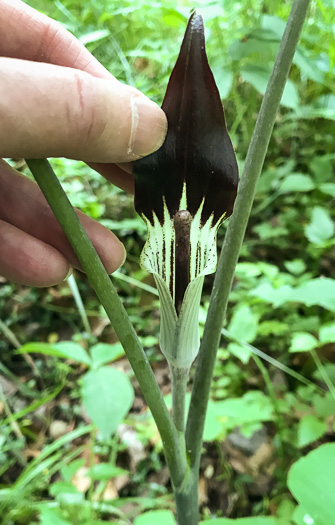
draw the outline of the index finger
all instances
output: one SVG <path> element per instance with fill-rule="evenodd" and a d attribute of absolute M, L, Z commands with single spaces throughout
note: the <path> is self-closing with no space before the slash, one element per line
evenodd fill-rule
<path fill-rule="evenodd" d="M 1 15 L 0 20 L 0 55 L 13 58 L 19 58 L 27 60 L 51 63 L 57 65 L 83 70 L 93 76 L 110 79 L 114 78 L 91 54 L 78 40 L 59 23 L 27 5 L 20 0 L 0 0 Z"/>

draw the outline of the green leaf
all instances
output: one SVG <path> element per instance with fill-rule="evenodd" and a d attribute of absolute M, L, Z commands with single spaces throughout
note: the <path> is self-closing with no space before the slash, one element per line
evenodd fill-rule
<path fill-rule="evenodd" d="M 335 198 L 335 183 L 322 183 L 318 188 L 319 190 L 324 193 L 330 195 Z"/>
<path fill-rule="evenodd" d="M 127 376 L 119 370 L 109 367 L 102 367 L 96 370 L 93 370 L 85 374 L 82 379 L 82 383 L 81 392 L 84 406 L 89 416 L 101 432 L 104 438 L 108 438 L 113 434 L 124 417 L 128 412 L 133 402 L 134 394 L 132 386 Z"/>
<path fill-rule="evenodd" d="M 66 481 L 70 482 L 72 480 L 71 479 L 78 470 L 85 465 L 85 461 L 84 457 L 79 459 L 75 460 L 70 463 L 65 465 L 61 468 L 61 472 L 62 478 Z"/>
<path fill-rule="evenodd" d="M 270 30 L 279 38 L 277 39 L 281 39 L 285 29 L 285 22 L 282 18 L 275 16 L 265 14 L 265 15 L 262 16 L 262 28 Z"/>
<path fill-rule="evenodd" d="M 298 173 L 294 173 L 289 175 L 281 182 L 280 187 L 280 193 L 299 192 L 307 192 L 312 190 L 316 187 L 314 183 L 310 176 Z"/>
<path fill-rule="evenodd" d="M 334 224 L 328 212 L 324 209 L 320 207 L 316 206 L 312 211 L 312 215 L 311 222 L 306 226 L 305 230 L 305 234 L 309 241 L 315 244 L 320 245 L 324 244 L 328 240 L 334 235 Z"/>
<path fill-rule="evenodd" d="M 93 364 L 93 368 L 97 368 L 100 366 L 113 361 L 124 355 L 124 351 L 122 346 L 120 342 L 113 344 L 114 345 L 103 343 L 99 343 L 91 347 L 90 351 Z"/>
<path fill-rule="evenodd" d="M 89 367 L 91 364 L 91 360 L 89 356 L 86 351 L 82 347 L 82 346 L 78 344 L 71 341 L 62 341 L 54 345 L 57 351 L 59 351 L 62 355 L 64 357 L 87 364 Z"/>
<path fill-rule="evenodd" d="M 79 494 L 79 492 L 77 488 L 69 481 L 57 481 L 59 482 L 55 482 L 50 486 L 49 491 L 50 495 L 57 497 L 58 495 L 69 494 Z"/>
<path fill-rule="evenodd" d="M 301 448 L 315 441 L 324 435 L 327 430 L 327 426 L 325 422 L 320 421 L 320 420 L 313 416 L 304 416 L 300 421 L 298 425 L 298 446 Z"/>
<path fill-rule="evenodd" d="M 284 264 L 286 269 L 291 273 L 296 275 L 300 275 L 301 274 L 306 270 L 306 266 L 305 262 L 301 259 L 295 259 L 291 261 L 286 261 Z"/>
<path fill-rule="evenodd" d="M 288 486 L 293 495 L 305 510 L 313 519 L 317 525 L 335 525 L 335 502 L 334 498 L 335 490 L 335 443 L 329 443 L 321 446 L 300 459 L 291 467 L 288 477 Z"/>
<path fill-rule="evenodd" d="M 270 282 L 264 282 L 257 287 L 251 290 L 250 293 L 251 296 L 255 296 L 267 302 L 271 303 L 276 307 L 281 305 L 288 301 L 290 301 L 292 297 L 293 288 L 288 285 L 284 285 L 277 288 L 274 288 Z"/>
<path fill-rule="evenodd" d="M 140 516 L 137 517 L 134 521 L 134 525 L 176 525 L 176 523 L 172 512 L 167 510 L 157 510 L 153 511 L 146 512 Z"/>
<path fill-rule="evenodd" d="M 320 277 L 321 278 L 312 279 L 295 288 L 288 285 L 285 285 L 275 288 L 268 282 L 263 283 L 249 292 L 251 296 L 255 296 L 263 300 L 272 303 L 276 308 L 287 302 L 300 302 L 308 306 L 319 305 L 335 313 L 335 280 L 333 279 Z"/>
<path fill-rule="evenodd" d="M 217 65 L 212 65 L 212 69 L 215 80 L 219 90 L 221 99 L 226 99 L 230 92 L 233 82 L 233 75 L 232 71 L 218 63 Z"/>
<path fill-rule="evenodd" d="M 90 365 L 91 361 L 87 353 L 82 346 L 78 344 L 71 341 L 63 341 L 61 342 L 52 344 L 48 343 L 44 343 L 36 342 L 27 343 L 21 347 L 18 351 L 18 353 L 36 353 L 70 359 Z"/>
<path fill-rule="evenodd" d="M 257 66 L 249 65 L 241 69 L 240 73 L 244 81 L 250 83 L 260 94 L 264 95 L 266 90 L 271 71 L 267 69 Z M 296 109 L 299 105 L 299 101 L 298 92 L 296 87 L 289 79 L 285 86 L 281 101 L 281 105 L 292 109 Z"/>
<path fill-rule="evenodd" d="M 292 517 L 292 518 L 294 525 L 318 525 L 318 521 L 317 523 L 306 511 L 301 505 L 298 505 L 294 510 Z M 286 525 L 285 521 L 282 525 Z"/>
<path fill-rule="evenodd" d="M 320 328 L 319 333 L 319 335 L 320 345 L 324 345 L 330 343 L 335 342 L 335 323 L 331 323 L 331 324 L 324 325 Z"/>
<path fill-rule="evenodd" d="M 312 335 L 306 332 L 298 332 L 293 334 L 290 348 L 289 349 L 290 352 L 304 352 L 309 351 L 317 347 L 318 347 L 318 342 L 316 338 Z"/>
<path fill-rule="evenodd" d="M 204 430 L 204 434 L 203 438 L 205 442 L 211 442 L 226 435 L 227 431 L 220 419 L 220 414 L 219 407 L 216 402 L 210 400 L 208 404 L 205 422 Z"/>
<path fill-rule="evenodd" d="M 234 338 L 248 342 L 253 342 L 257 334 L 258 321 L 256 317 L 253 313 L 251 309 L 248 305 L 243 305 L 236 309 L 229 324 L 228 329 Z"/>
<path fill-rule="evenodd" d="M 323 73 L 319 69 L 317 64 L 317 60 L 310 58 L 302 48 L 303 47 L 298 47 L 295 54 L 293 62 L 300 69 L 302 76 L 320 83 L 324 82 L 323 81 Z"/>
<path fill-rule="evenodd" d="M 333 279 L 321 277 L 307 281 L 295 289 L 292 294 L 291 301 L 296 301 L 304 303 L 308 306 L 315 305 L 319 305 L 334 312 L 335 312 L 335 280 Z"/>
<path fill-rule="evenodd" d="M 113 478 L 117 477 L 121 475 L 128 474 L 128 471 L 118 467 L 110 463 L 99 463 L 92 466 L 86 475 L 90 477 L 95 480 L 102 481 L 107 481 Z"/>
<path fill-rule="evenodd" d="M 249 361 L 250 357 L 252 354 L 251 349 L 250 351 L 247 347 L 237 344 L 239 343 L 229 343 L 228 347 L 227 348 L 228 351 L 239 359 L 246 365 Z"/>
<path fill-rule="evenodd" d="M 313 399 L 313 405 L 316 412 L 318 416 L 322 418 L 326 418 L 335 414 L 335 400 L 330 392 L 327 392 L 325 395 L 314 394 Z"/>
<path fill-rule="evenodd" d="M 40 519 L 40 525 L 71 525 L 71 522 L 66 520 L 62 517 L 60 515 L 58 510 L 50 508 L 45 507 L 40 510 L 39 521 Z"/>

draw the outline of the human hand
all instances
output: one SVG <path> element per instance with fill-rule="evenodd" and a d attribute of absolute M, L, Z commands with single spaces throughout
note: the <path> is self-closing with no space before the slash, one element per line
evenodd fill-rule
<path fill-rule="evenodd" d="M 0 157 L 25 158 L 65 157 L 83 160 L 109 180 L 123 189 L 132 191 L 133 183 L 128 164 L 122 170 L 122 163 L 128 163 L 154 151 L 160 147 L 165 137 L 167 125 L 165 115 L 159 107 L 134 88 L 121 84 L 68 32 L 58 23 L 39 13 L 19 0 L 0 0 L 0 119 Z M 13 281 L 33 286 L 49 286 L 64 280 L 71 266 L 80 267 L 78 260 L 37 185 L 11 168 L 6 162 L 0 160 L 0 274 Z M 124 247 L 113 233 L 77 210 L 79 216 L 108 273 L 114 272 L 122 263 L 125 255 Z"/>

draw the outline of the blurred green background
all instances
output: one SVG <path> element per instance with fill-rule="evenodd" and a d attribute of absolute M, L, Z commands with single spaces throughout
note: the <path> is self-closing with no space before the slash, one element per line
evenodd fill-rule
<path fill-rule="evenodd" d="M 205 436 L 206 443 L 201 472 L 202 517 L 275 515 L 283 520 L 280 525 L 303 524 L 301 513 L 287 487 L 287 471 L 293 462 L 319 445 L 334 440 L 335 410 L 335 280 L 334 177 L 335 143 L 335 42 L 334 38 L 335 10 L 332 0 L 312 1 L 282 100 L 259 185 L 230 300 L 225 331 L 216 366 Z M 57 450 L 66 459 L 55 458 L 50 472 L 40 467 L 17 494 L 15 482 L 27 474 L 27 460 L 59 436 L 51 427 L 55 420 L 63 424 L 61 437 L 83 425 L 81 378 L 86 362 L 50 354 L 50 347 L 32 347 L 34 364 L 12 349 L 28 342 L 56 344 L 60 341 L 71 341 L 86 349 L 99 342 L 118 348 L 116 337 L 85 278 L 77 271 L 75 277 L 85 308 L 75 303 L 75 291 L 67 283 L 45 290 L 31 289 L 0 280 L 2 402 L 0 416 L 4 418 L 0 438 L 0 523 L 91 524 L 107 520 L 118 523 L 131 523 L 143 510 L 172 507 L 168 478 L 160 475 L 164 464 L 158 438 L 124 357 L 116 361 L 134 382 L 136 400 L 127 422 L 144 451 L 140 461 L 132 459 L 132 445 L 119 433 L 106 440 L 91 435 L 86 443 L 98 459 L 126 469 L 127 481 L 109 487 L 104 476 L 96 478 L 107 486 L 99 492 L 96 480 L 87 491 L 80 489 L 63 465 L 72 465 L 69 446 L 61 442 Z M 32 0 L 26 3 L 60 22 L 80 40 L 108 70 L 121 81 L 137 87 L 160 105 L 177 55 L 191 8 L 196 7 L 205 19 L 207 53 L 225 108 L 227 124 L 241 171 L 265 89 L 292 3 L 272 0 L 130 1 Z M 83 163 L 64 159 L 55 159 L 51 161 L 73 205 L 116 232 L 128 251 L 127 263 L 112 278 L 150 358 L 163 392 L 169 394 L 168 373 L 158 347 L 159 309 L 157 298 L 152 292 L 153 279 L 139 268 L 139 258 L 146 234 L 144 225 L 133 209 L 133 197 L 112 186 Z M 208 277 L 205 286 L 201 322 L 203 326 L 213 276 Z M 256 350 L 278 361 L 274 365 L 254 355 Z M 77 497 L 67 499 L 70 479 Z M 116 518 L 111 506 L 127 510 Z M 98 504 L 93 511 L 92 494 L 98 492 Z M 219 246 L 224 236 L 225 225 L 219 230 Z M 84 464 L 75 464 L 70 473 L 75 474 Z M 110 507 L 101 510 L 106 499 Z"/>

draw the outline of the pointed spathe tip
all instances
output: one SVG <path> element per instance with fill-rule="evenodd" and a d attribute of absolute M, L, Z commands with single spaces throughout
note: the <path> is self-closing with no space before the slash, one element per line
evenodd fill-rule
<path fill-rule="evenodd" d="M 189 31 L 193 31 L 200 32 L 204 33 L 204 25 L 202 16 L 198 13 L 196 9 L 194 8 L 191 12 L 191 13 L 187 26 L 185 34 L 185 37 Z"/>

